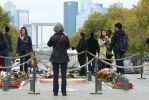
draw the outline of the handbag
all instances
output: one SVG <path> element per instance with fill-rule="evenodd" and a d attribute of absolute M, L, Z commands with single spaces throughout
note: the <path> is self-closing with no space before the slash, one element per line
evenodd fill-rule
<path fill-rule="evenodd" d="M 106 58 L 111 59 L 113 56 L 112 52 L 109 52 L 107 45 L 106 47 L 107 49 L 106 54 Z"/>
<path fill-rule="evenodd" d="M 113 55 L 112 53 L 107 50 L 106 53 L 106 57 L 109 59 L 111 59 Z"/>
<path fill-rule="evenodd" d="M 56 52 L 55 51 L 61 40 L 63 36 L 62 34 L 61 36 L 55 47 L 53 47 L 52 55 L 54 56 L 58 56 L 59 54 Z"/>

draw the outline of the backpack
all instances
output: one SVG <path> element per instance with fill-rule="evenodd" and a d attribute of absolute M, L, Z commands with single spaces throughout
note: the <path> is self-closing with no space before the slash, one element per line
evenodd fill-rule
<path fill-rule="evenodd" d="M 118 48 L 120 51 L 124 51 L 128 50 L 128 37 L 125 35 L 120 35 L 118 38 L 118 42 L 116 44 Z"/>

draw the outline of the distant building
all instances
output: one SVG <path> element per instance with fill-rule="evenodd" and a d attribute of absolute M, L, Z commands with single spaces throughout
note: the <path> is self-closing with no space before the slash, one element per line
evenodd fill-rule
<path fill-rule="evenodd" d="M 80 31 L 79 30 L 83 25 L 86 20 L 87 20 L 91 13 L 91 9 L 87 9 L 89 10 L 86 10 L 77 14 L 76 17 L 77 18 L 76 23 L 76 31 Z"/>
<path fill-rule="evenodd" d="M 95 3 L 90 0 L 80 0 L 81 5 L 80 3 L 81 8 L 80 12 L 76 15 L 77 17 L 77 22 L 75 23 L 77 23 L 76 27 L 76 31 L 79 31 L 80 28 L 83 27 L 84 23 L 88 18 L 90 15 L 96 11 L 100 12 L 101 13 L 106 13 L 108 10 L 108 8 L 104 8 L 103 5 L 103 4 L 96 3 L 94 4 Z"/>
<path fill-rule="evenodd" d="M 76 33 L 76 16 L 78 12 L 78 2 L 72 1 L 67 1 L 69 2 L 64 2 L 64 29 L 66 33 L 68 36 L 72 36 L 72 34 Z"/>
<path fill-rule="evenodd" d="M 16 16 L 17 14 L 16 19 L 16 25 L 19 29 L 25 25 L 25 24 L 29 24 L 29 11 L 27 10 L 17 10 L 17 13 Z"/>
<path fill-rule="evenodd" d="M 100 13 L 107 13 L 108 9 L 109 8 L 105 8 L 104 9 L 103 4 L 97 4 L 99 3 L 95 4 L 96 8 L 98 9 Z"/>
<path fill-rule="evenodd" d="M 54 34 L 53 29 L 53 27 L 57 24 L 55 23 L 33 23 L 31 24 L 27 24 L 23 26 L 26 27 L 28 31 L 28 35 L 31 36 L 32 40 L 32 43 L 35 48 L 43 48 L 47 47 L 47 43 L 50 37 Z"/>
<path fill-rule="evenodd" d="M 5 11 L 7 11 L 9 16 L 11 20 L 11 22 L 16 28 L 20 29 L 23 25 L 28 24 L 29 24 L 29 11 L 27 10 L 18 10 L 16 9 L 16 5 L 13 4 L 13 2 L 9 1 L 5 4 L 4 3 L 4 7 Z"/>
<path fill-rule="evenodd" d="M 88 0 L 80 0 L 81 12 L 83 12 L 90 9 L 90 4 L 89 6 Z"/>
<path fill-rule="evenodd" d="M 10 1 L 8 1 L 5 5 L 4 3 L 4 8 L 7 13 L 8 11 L 8 14 L 10 18 L 12 24 L 15 25 L 15 20 L 16 10 L 16 6 Z"/>
<path fill-rule="evenodd" d="M 123 3 L 119 2 L 118 2 L 114 4 L 116 5 L 116 6 L 120 8 L 123 8 Z"/>

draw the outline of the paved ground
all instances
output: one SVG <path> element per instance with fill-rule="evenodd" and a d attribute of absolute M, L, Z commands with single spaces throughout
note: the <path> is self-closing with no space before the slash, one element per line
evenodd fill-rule
<path fill-rule="evenodd" d="M 40 92 L 40 95 L 30 95 L 28 94 L 29 90 L 29 85 L 26 86 L 21 89 L 15 89 L 5 92 L 4 93 L 1 89 L 0 92 L 0 100 L 134 100 L 132 99 L 139 100 L 148 100 L 149 96 L 149 75 L 144 76 L 148 79 L 143 80 L 139 80 L 136 78 L 141 77 L 138 75 L 128 75 L 125 77 L 129 77 L 130 81 L 131 82 L 135 84 L 134 89 L 130 90 L 131 91 L 126 91 L 114 89 L 109 89 L 103 86 L 103 94 L 101 95 L 91 95 L 90 93 L 94 91 L 94 83 L 92 82 L 80 85 L 68 85 L 68 95 L 67 97 L 63 97 L 60 92 L 58 97 L 54 97 L 52 93 L 52 84 L 37 84 L 37 91 Z"/>

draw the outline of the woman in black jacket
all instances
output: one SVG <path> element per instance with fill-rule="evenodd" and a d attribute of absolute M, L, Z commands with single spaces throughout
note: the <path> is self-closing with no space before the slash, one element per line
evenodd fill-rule
<path fill-rule="evenodd" d="M 62 32 L 64 32 L 64 28 L 63 28 L 62 24 L 59 23 L 58 22 L 54 28 L 55 33 L 50 39 L 47 44 L 49 47 L 53 47 L 53 51 L 51 55 L 50 61 L 52 62 L 53 66 L 54 75 L 53 88 L 54 96 L 57 96 L 58 94 L 59 86 L 58 82 L 59 68 L 61 65 L 62 81 L 61 89 L 62 91 L 62 95 L 65 96 L 67 95 L 66 90 L 67 81 L 66 80 L 67 69 L 67 65 L 69 61 L 69 58 L 67 53 L 67 49 L 68 49 L 70 45 L 68 37 Z"/>

